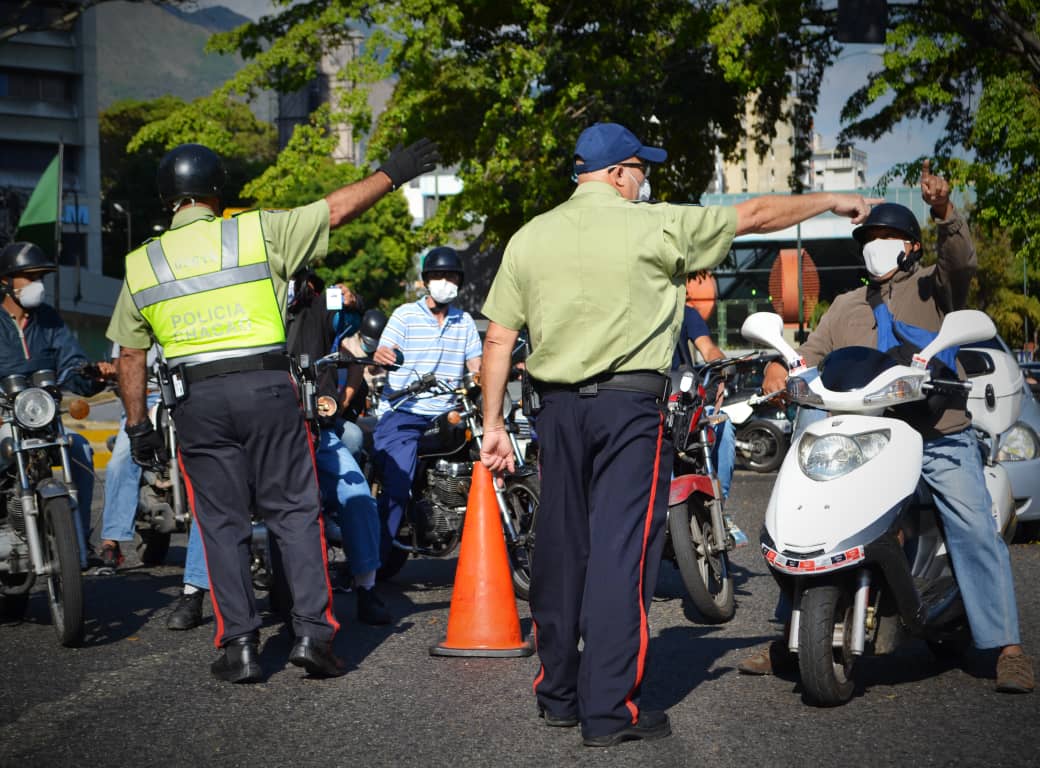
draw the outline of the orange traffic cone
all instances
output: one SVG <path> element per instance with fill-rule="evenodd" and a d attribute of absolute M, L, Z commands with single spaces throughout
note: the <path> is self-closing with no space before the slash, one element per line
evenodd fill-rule
<path fill-rule="evenodd" d="M 445 640 L 430 648 L 431 655 L 450 656 L 512 657 L 532 655 L 534 647 L 521 636 L 510 568 L 493 480 L 489 471 L 478 460 L 474 465 Z"/>

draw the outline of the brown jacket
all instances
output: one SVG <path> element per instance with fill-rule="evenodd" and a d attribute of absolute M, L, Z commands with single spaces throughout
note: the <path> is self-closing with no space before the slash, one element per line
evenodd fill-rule
<path fill-rule="evenodd" d="M 966 308 L 969 284 L 977 268 L 977 257 L 967 224 L 956 210 L 947 220 L 937 222 L 938 238 L 938 260 L 934 266 L 918 267 L 912 272 L 900 272 L 880 287 L 882 298 L 894 319 L 934 332 L 938 331 L 946 312 Z M 877 346 L 876 322 L 867 298 L 867 286 L 838 296 L 800 350 L 808 365 L 815 366 L 831 351 L 850 346 Z M 969 426 L 970 420 L 963 399 L 935 414 L 923 407 L 912 408 L 906 415 L 907 419 L 926 439 L 961 431 Z"/>

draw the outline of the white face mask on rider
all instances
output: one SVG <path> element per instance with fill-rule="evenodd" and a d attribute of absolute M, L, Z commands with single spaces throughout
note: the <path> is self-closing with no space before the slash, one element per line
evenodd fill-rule
<path fill-rule="evenodd" d="M 905 242 L 898 239 L 876 239 L 870 241 L 863 246 L 863 255 L 867 272 L 876 277 L 882 277 L 898 267 L 900 258 L 905 252 Z"/>
<path fill-rule="evenodd" d="M 32 309 L 40 306 L 43 302 L 45 291 L 44 283 L 40 280 L 36 280 L 15 291 L 15 298 L 19 305 L 25 309 Z"/>
<path fill-rule="evenodd" d="M 454 282 L 446 279 L 436 279 L 429 281 L 428 286 L 429 295 L 439 304 L 450 304 L 457 297 L 459 288 Z"/>

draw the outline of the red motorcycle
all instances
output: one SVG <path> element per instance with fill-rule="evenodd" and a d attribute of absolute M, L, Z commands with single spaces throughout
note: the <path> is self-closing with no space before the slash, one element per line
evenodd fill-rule
<path fill-rule="evenodd" d="M 708 416 L 706 408 L 710 403 L 705 393 L 714 391 L 721 370 L 745 359 L 738 358 L 714 361 L 702 367 L 699 374 L 687 369 L 673 374 L 673 391 L 669 399 L 667 421 L 674 447 L 674 465 L 669 494 L 668 537 L 665 553 L 678 567 L 684 585 L 696 610 L 705 623 L 714 624 L 729 622 L 735 614 L 734 584 L 727 554 L 737 546 L 724 518 L 721 488 L 712 454 L 715 441 L 715 426 L 726 415 Z"/>

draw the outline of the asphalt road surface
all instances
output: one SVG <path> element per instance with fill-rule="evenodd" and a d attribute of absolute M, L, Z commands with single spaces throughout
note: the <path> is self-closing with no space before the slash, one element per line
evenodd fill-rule
<path fill-rule="evenodd" d="M 771 618 L 777 591 L 754 544 L 734 554 L 739 599 L 736 619 L 718 628 L 699 624 L 684 603 L 678 574 L 666 563 L 651 612 L 652 638 L 643 705 L 670 710 L 674 736 L 653 743 L 628 743 L 605 751 L 582 747 L 577 729 L 548 728 L 537 717 L 530 685 L 538 670 L 537 659 L 430 658 L 427 646 L 444 638 L 455 561 L 412 560 L 384 593 L 398 621 L 392 628 L 375 628 L 354 623 L 355 596 L 338 593 L 335 604 L 343 626 L 335 649 L 349 663 L 350 673 L 336 680 L 312 680 L 284 662 L 292 642 L 284 628 L 269 616 L 262 631 L 262 662 L 267 680 L 254 686 L 234 686 L 211 679 L 213 621 L 207 604 L 205 626 L 187 633 L 168 632 L 164 622 L 179 588 L 184 541 L 175 540 L 168 567 L 127 567 L 114 576 L 89 578 L 86 587 L 89 622 L 85 647 L 65 650 L 57 645 L 41 593 L 33 596 L 26 622 L 0 627 L 0 765 L 149 766 L 544 766 L 567 765 L 717 766 L 778 765 L 1023 766 L 1040 764 L 1040 693 L 1013 697 L 993 691 L 992 657 L 978 653 L 956 667 L 938 662 L 920 642 L 892 656 L 864 660 L 856 697 L 844 707 L 817 710 L 803 704 L 795 677 L 743 677 L 734 670 L 740 658 L 778 632 Z M 1011 550 L 1026 649 L 1040 654 L 1040 544 L 1015 544 Z M 755 540 L 773 477 L 740 472 L 736 480 L 729 510 Z M 519 603 L 522 629 L 531 629 L 526 604 Z"/>

